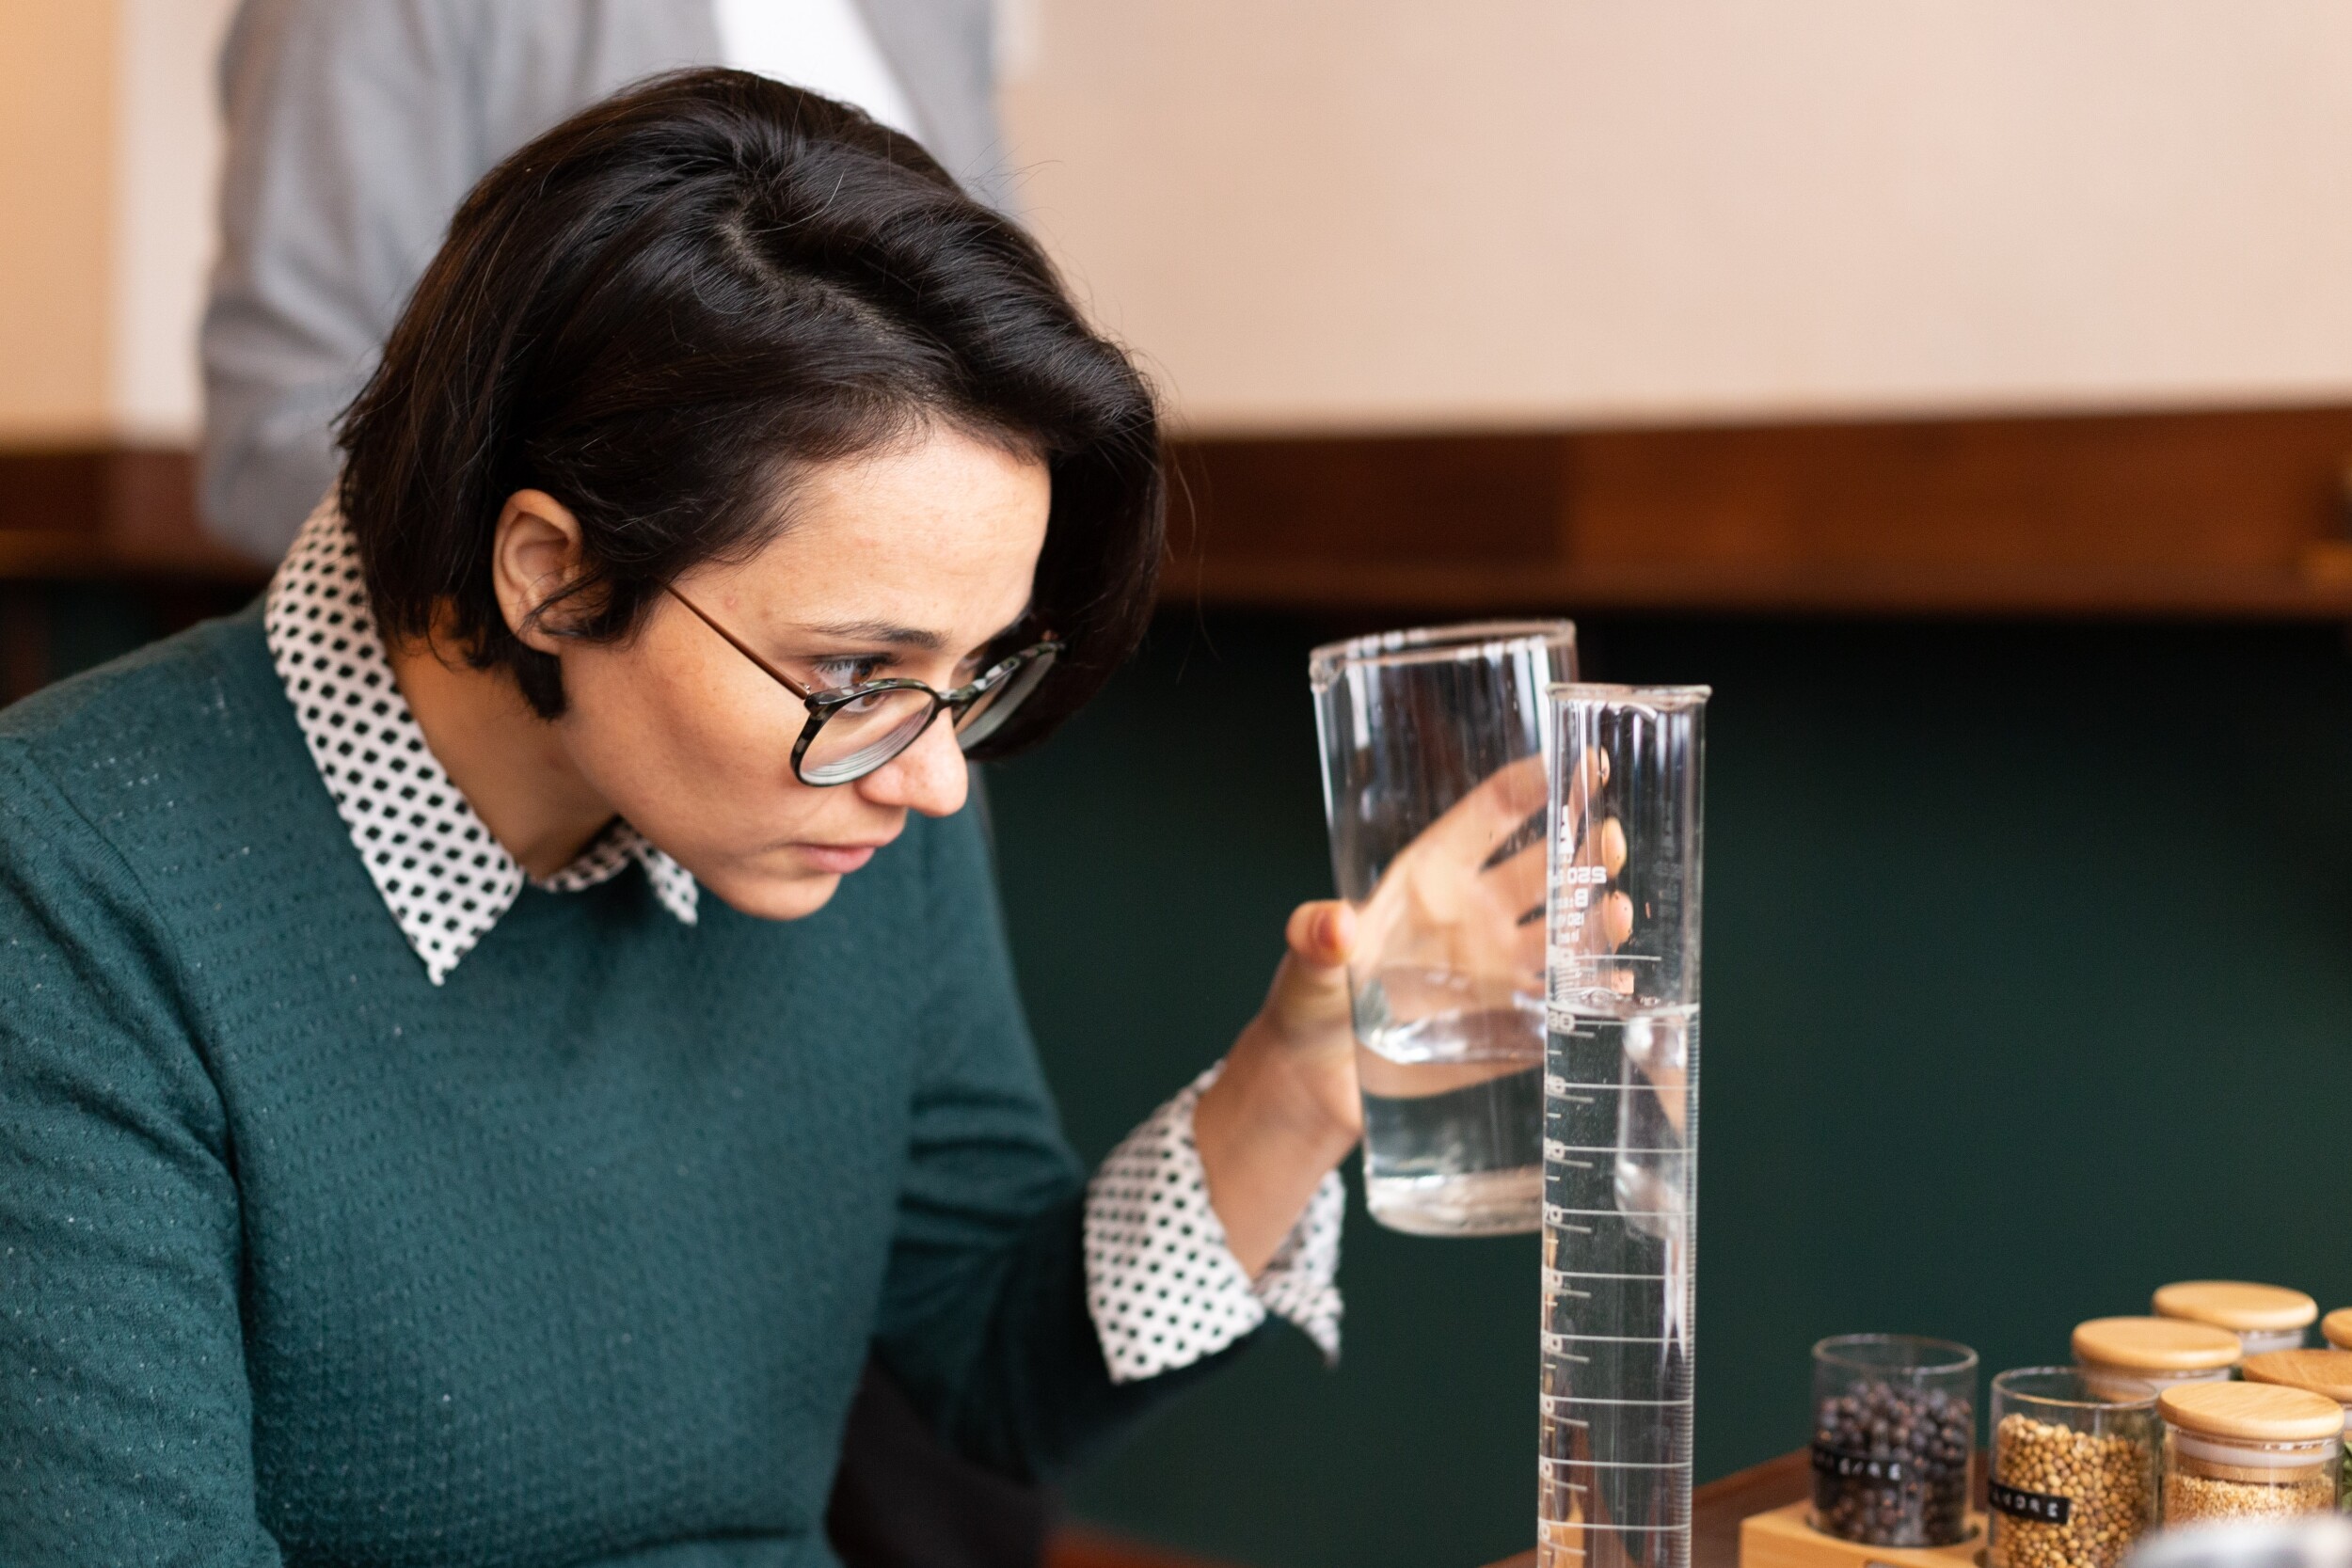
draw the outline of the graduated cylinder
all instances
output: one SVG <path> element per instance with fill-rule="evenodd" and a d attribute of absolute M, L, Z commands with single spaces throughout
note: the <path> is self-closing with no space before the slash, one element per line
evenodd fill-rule
<path fill-rule="evenodd" d="M 1700 1014 L 1703 722 L 1708 689 L 1563 685 L 1550 689 L 1547 1044 L 1545 1099 L 1539 1562 L 1547 1568 L 1685 1568 L 1689 1565 Z"/>

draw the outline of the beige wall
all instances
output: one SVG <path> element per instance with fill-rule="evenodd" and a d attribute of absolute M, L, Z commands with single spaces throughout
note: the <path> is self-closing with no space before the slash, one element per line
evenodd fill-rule
<path fill-rule="evenodd" d="M 112 228 L 111 134 L 116 34 L 112 7 L 80 0 L 0 0 L 0 214 L 7 214 L 0 249 L 0 438 L 73 441 L 101 432 L 106 423 Z"/>
<path fill-rule="evenodd" d="M 192 439 L 200 420 L 200 390 L 194 340 L 212 255 L 220 136 L 214 68 L 218 44 L 236 0 L 118 0 L 122 20 L 117 71 L 121 107 L 117 118 L 114 338 L 110 358 L 113 420 L 131 438 L 159 441 Z"/>
<path fill-rule="evenodd" d="M 194 341 L 209 252 L 219 140 L 212 81 L 213 57 L 234 0 L 0 0 L 0 211 L 8 214 L 0 254 L 0 443 L 27 444 L 119 439 L 166 442 L 192 440 L 200 413 Z"/>
<path fill-rule="evenodd" d="M 2337 0 L 1015 0 L 1024 24 L 1007 103 L 1027 205 L 1106 322 L 1157 362 L 1195 423 L 1213 430 L 1640 420 L 1809 412 L 2132 405 L 2344 397 L 2352 388 L 2352 8 Z"/>
<path fill-rule="evenodd" d="M 1110 325 L 1152 358 L 1193 421 L 1211 430 L 1514 424 L 1907 409 L 2095 407 L 2352 396 L 2352 6 L 2327 0 L 1007 0 L 1009 120 L 1031 213 Z M 188 437 L 199 414 L 193 356 L 217 150 L 210 70 L 232 0 L 0 0 L 0 441 Z"/>

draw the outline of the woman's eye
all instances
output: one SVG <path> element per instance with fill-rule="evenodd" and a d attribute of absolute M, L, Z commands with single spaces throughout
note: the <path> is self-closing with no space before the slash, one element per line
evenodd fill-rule
<path fill-rule="evenodd" d="M 839 690 L 877 678 L 888 666 L 888 660 L 878 656 L 819 660 L 811 667 L 817 690 Z"/>

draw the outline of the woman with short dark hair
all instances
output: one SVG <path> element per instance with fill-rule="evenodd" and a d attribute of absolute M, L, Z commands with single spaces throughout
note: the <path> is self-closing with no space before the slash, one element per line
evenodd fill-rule
<path fill-rule="evenodd" d="M 1053 1474 L 1277 1313 L 1336 1347 L 1337 1164 L 1357 1131 L 1340 906 L 1302 906 L 1267 1004 L 1226 1055 L 1083 1181 L 1062 1143 L 1022 1021 L 966 788 L 965 759 L 1036 740 L 1095 690 L 1141 633 L 1160 557 L 1163 493 L 1154 399 L 1123 354 L 1087 327 L 1027 235 L 965 196 L 913 142 L 840 105 L 748 74 L 705 71 L 659 80 L 594 107 L 519 150 L 469 198 L 344 427 L 345 468 L 258 605 L 48 691 L 0 717 L 0 1560 L 466 1563 L 826 1561 L 820 1521 L 845 1410 L 869 1352 L 945 1442 L 1007 1476 Z"/>

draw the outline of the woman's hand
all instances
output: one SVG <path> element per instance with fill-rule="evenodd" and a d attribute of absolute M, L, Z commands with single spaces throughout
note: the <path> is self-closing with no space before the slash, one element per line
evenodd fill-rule
<path fill-rule="evenodd" d="M 1536 818 L 1548 796 L 1542 759 L 1531 757 L 1500 769 L 1428 827 L 1392 861 L 1360 913 L 1341 901 L 1298 906 L 1287 925 L 1288 950 L 1263 1007 L 1228 1053 L 1223 1072 L 1195 1108 L 1195 1138 L 1231 1251 L 1254 1275 L 1264 1267 L 1320 1182 L 1362 1133 L 1347 962 L 1359 952 L 1375 973 L 1389 1015 L 1403 1022 L 1438 1013 L 1513 1006 L 1516 997 L 1544 993 L 1546 842 Z M 1594 896 L 1581 878 L 1565 940 L 1582 953 L 1613 952 L 1632 929 L 1632 904 L 1621 890 Z M 1624 867 L 1628 847 L 1621 824 L 1605 817 L 1573 847 L 1569 867 L 1613 879 Z M 1414 1067 L 1410 1092 L 1426 1094 L 1518 1069 L 1480 1061 Z M 1566 819 L 1577 822 L 1610 773 L 1606 753 L 1595 753 L 1571 784 Z"/>
<path fill-rule="evenodd" d="M 1324 1178 L 1353 1146 L 1362 1131 L 1346 964 L 1356 942 L 1357 916 L 1343 901 L 1320 901 L 1298 906 L 1287 924 L 1287 950 L 1263 1006 L 1229 1052 L 1221 1075 L 1201 1096 L 1195 1113 L 1195 1139 L 1230 1250 L 1253 1276 L 1264 1268 Z"/>

